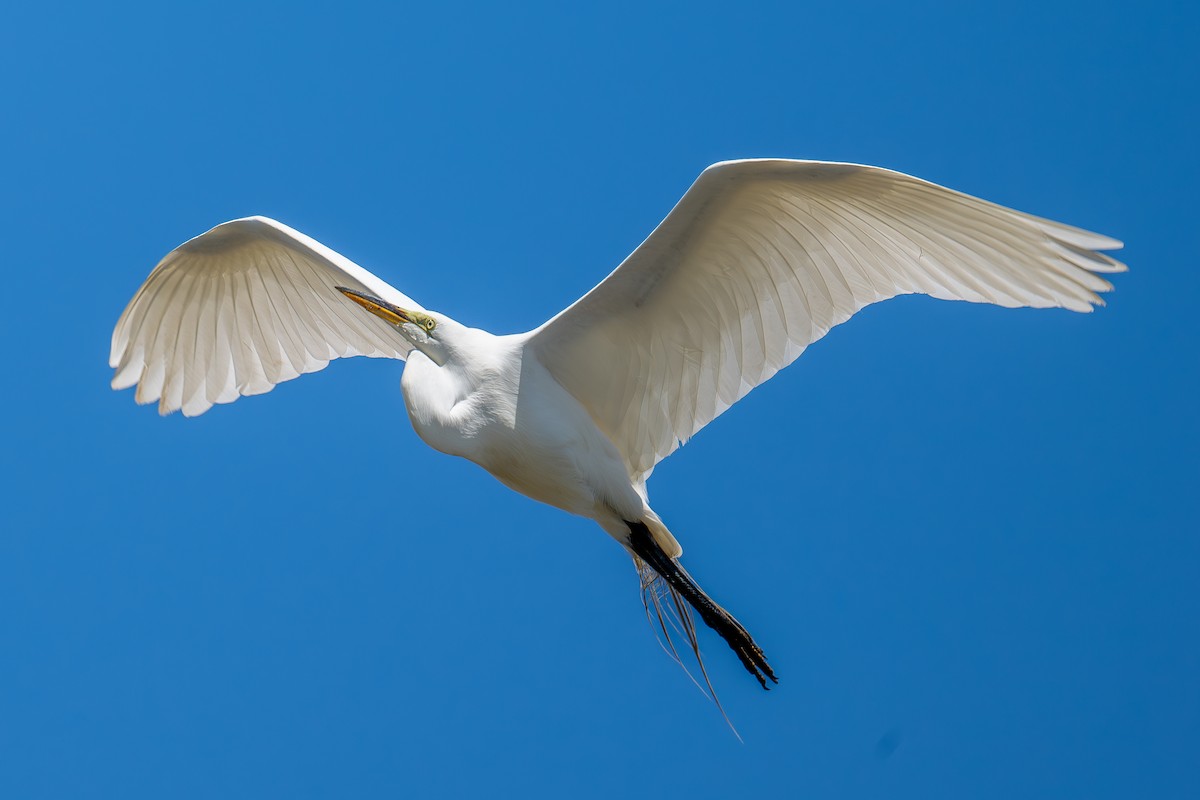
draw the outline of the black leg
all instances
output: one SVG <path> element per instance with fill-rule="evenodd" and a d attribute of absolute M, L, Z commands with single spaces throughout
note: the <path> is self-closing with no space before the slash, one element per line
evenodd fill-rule
<path fill-rule="evenodd" d="M 658 575 L 693 607 L 705 623 L 722 637 L 736 654 L 744 666 L 760 683 L 764 689 L 768 688 L 766 681 L 778 682 L 763 653 L 746 630 L 727 612 L 706 594 L 676 560 L 669 557 L 658 545 L 643 522 L 626 522 L 630 530 L 630 546 L 636 555 L 653 568 Z"/>

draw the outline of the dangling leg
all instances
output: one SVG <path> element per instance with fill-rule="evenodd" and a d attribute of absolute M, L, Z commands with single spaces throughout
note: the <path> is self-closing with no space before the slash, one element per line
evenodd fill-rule
<path fill-rule="evenodd" d="M 779 683 L 763 653 L 743 626 L 705 593 L 675 559 L 667 556 L 655 541 L 645 523 L 625 521 L 630 531 L 629 542 L 630 549 L 656 572 L 670 587 L 687 601 L 699 614 L 704 622 L 724 639 L 737 655 L 746 669 L 767 689 L 766 679 Z"/>

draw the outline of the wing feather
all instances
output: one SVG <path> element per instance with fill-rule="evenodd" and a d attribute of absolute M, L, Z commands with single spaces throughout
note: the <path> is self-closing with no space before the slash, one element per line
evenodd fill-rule
<path fill-rule="evenodd" d="M 807 346 L 869 304 L 902 294 L 923 293 L 942 299 L 1090 311 L 1113 286 L 1101 274 L 1124 271 L 1125 265 L 1098 251 L 1120 249 L 1116 239 L 1010 209 L 896 172 L 861 165 L 779 160 L 723 162 L 707 169 L 653 233 L 601 284 L 530 335 L 527 346 L 588 411 L 621 452 L 632 475 L 645 479 L 656 463 L 743 396 L 799 356 Z"/>
<path fill-rule="evenodd" d="M 336 290 L 337 285 L 355 288 L 409 309 L 423 310 L 421 306 L 361 267 L 282 223 L 259 216 L 226 222 L 176 248 L 158 264 L 126 308 L 113 331 L 110 365 L 114 368 L 113 389 L 137 386 L 135 397 L 139 403 L 158 402 L 160 414 L 182 409 L 186 417 L 205 413 L 212 405 L 270 391 L 277 384 L 325 367 L 332 359 L 357 355 L 405 359 L 412 345 L 388 323 L 366 314 Z"/>

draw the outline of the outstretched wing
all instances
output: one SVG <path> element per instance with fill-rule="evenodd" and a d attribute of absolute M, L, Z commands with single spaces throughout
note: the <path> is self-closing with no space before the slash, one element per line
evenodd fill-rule
<path fill-rule="evenodd" d="M 275 220 L 253 216 L 222 224 L 172 250 L 155 268 L 124 311 L 113 332 L 110 364 L 116 371 L 112 384 L 115 390 L 137 385 L 137 403 L 158 402 L 162 415 L 181 409 L 187 417 L 201 414 L 216 404 L 270 391 L 277 384 L 325 367 L 332 359 L 357 355 L 403 359 L 412 347 L 398 331 L 382 320 L 365 313 L 334 288 L 341 285 L 369 293 L 403 307 L 420 310 L 420 306 L 369 272 L 312 239 Z"/>
<path fill-rule="evenodd" d="M 1121 248 L 1116 240 L 995 205 L 894 171 L 860 165 L 786 160 L 723 161 L 706 169 L 662 223 L 614 272 L 585 296 L 531 334 L 528 346 L 566 389 L 582 403 L 625 458 L 632 475 L 646 477 L 657 463 L 743 396 L 797 358 L 806 347 L 868 304 L 907 293 L 1009 306 L 1061 307 L 1088 312 L 1112 286 L 1096 274 L 1123 271 L 1124 265 L 1096 251 Z"/>

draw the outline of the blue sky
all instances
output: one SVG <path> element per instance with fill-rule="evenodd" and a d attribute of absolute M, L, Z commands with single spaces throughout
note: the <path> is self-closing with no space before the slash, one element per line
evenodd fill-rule
<path fill-rule="evenodd" d="M 238 3 L 10 7 L 0 27 L 2 221 L 10 286 L 0 323 L 10 344 L 3 421 L 4 532 L 0 539 L 0 795 L 17 798 L 622 796 L 1193 797 L 1200 793 L 1200 560 L 1196 231 L 1198 16 L 1190 4 L 1041 3 L 967 4 L 841 2 L 566 6 Z M 876 163 L 1125 240 L 1130 269 L 1098 314 L 1012 311 L 909 297 L 867 309 L 696 437 L 653 475 L 652 501 L 685 545 L 687 568 L 756 634 L 782 681 L 764 694 L 714 635 L 704 634 L 710 669 L 744 745 L 653 642 L 627 557 L 596 527 L 513 494 L 475 467 L 424 448 L 402 414 L 399 363 L 354 359 L 193 420 L 160 417 L 107 387 L 111 325 L 154 263 L 173 246 L 225 219 L 258 213 L 280 218 L 376 272 L 426 305 L 497 333 L 529 329 L 583 293 L 640 242 L 707 163 L 757 155 Z"/>

